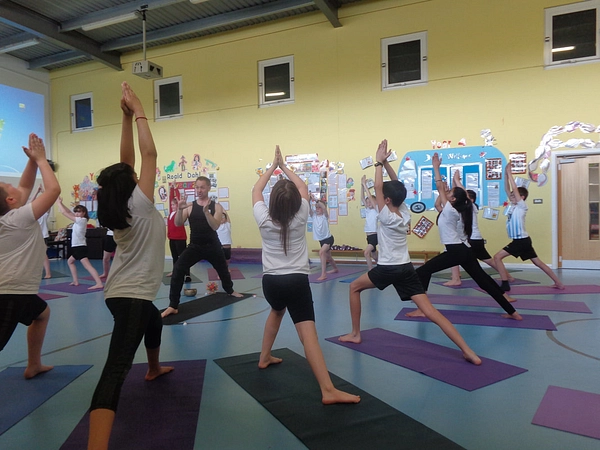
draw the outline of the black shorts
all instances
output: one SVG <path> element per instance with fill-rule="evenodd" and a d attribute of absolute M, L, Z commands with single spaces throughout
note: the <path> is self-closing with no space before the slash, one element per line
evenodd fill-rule
<path fill-rule="evenodd" d="M 231 247 L 229 246 L 227 247 L 222 247 L 223 252 L 225 256 L 225 258 L 228 262 L 231 258 Z"/>
<path fill-rule="evenodd" d="M 0 297 L 0 352 L 10 339 L 18 323 L 28 326 L 44 312 L 47 307 L 47 303 L 35 294 L 2 294 Z"/>
<path fill-rule="evenodd" d="M 484 261 L 493 258 L 488 252 L 485 247 L 485 240 L 481 239 L 477 239 L 475 240 L 469 240 L 469 243 L 473 252 L 478 260 Z"/>
<path fill-rule="evenodd" d="M 373 246 L 373 251 L 375 251 L 378 243 L 378 237 L 377 233 L 372 233 L 374 234 L 368 234 L 366 237 L 367 243 L 372 246 Z"/>
<path fill-rule="evenodd" d="M 117 245 L 114 239 L 113 235 L 105 235 L 102 242 L 102 247 L 104 252 L 111 253 L 115 252 Z"/>
<path fill-rule="evenodd" d="M 79 261 L 80 260 L 88 257 L 88 250 L 87 246 L 77 246 L 71 248 L 71 254 L 75 259 Z"/>
<path fill-rule="evenodd" d="M 287 308 L 294 324 L 306 321 L 315 321 L 312 294 L 307 274 L 288 274 L 286 275 L 264 275 L 262 279 L 262 284 L 263 292 L 267 301 L 274 310 L 279 311 Z"/>
<path fill-rule="evenodd" d="M 380 291 L 391 285 L 393 285 L 401 299 L 405 301 L 411 300 L 412 296 L 426 293 L 415 270 L 411 262 L 406 264 L 389 266 L 383 265 L 378 265 L 368 272 L 368 276 L 371 281 Z"/>
<path fill-rule="evenodd" d="M 504 250 L 510 254 L 515 257 L 520 257 L 523 261 L 538 257 L 532 245 L 531 237 L 526 238 L 518 239 L 514 239 L 511 243 L 504 247 Z"/>
<path fill-rule="evenodd" d="M 334 237 L 332 236 L 330 236 L 327 238 L 319 241 L 321 247 L 325 246 L 323 245 L 328 245 L 331 247 L 334 243 Z"/>

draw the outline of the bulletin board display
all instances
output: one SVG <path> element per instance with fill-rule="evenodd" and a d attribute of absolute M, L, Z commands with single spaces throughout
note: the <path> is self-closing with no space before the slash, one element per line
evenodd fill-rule
<path fill-rule="evenodd" d="M 459 172 L 462 184 L 467 189 L 471 189 L 477 193 L 477 203 L 480 207 L 485 206 L 496 208 L 501 206 L 507 199 L 504 187 L 504 175 L 503 170 L 506 164 L 506 158 L 498 148 L 491 146 L 446 148 L 433 150 L 419 150 L 408 152 L 401 158 L 398 173 L 398 178 L 403 181 L 407 189 L 406 203 L 410 206 L 413 202 L 421 202 L 429 209 L 433 209 L 438 195 L 434 178 L 432 162 L 433 154 L 437 152 L 442 159 L 440 170 L 442 178 L 451 189 L 454 172 Z"/>

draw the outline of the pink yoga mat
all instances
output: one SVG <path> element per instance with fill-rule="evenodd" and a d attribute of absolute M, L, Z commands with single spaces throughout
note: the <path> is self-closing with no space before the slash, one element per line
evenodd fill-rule
<path fill-rule="evenodd" d="M 38 295 L 41 299 L 46 301 L 59 298 L 64 298 L 67 296 L 63 295 L 47 293 L 38 293 Z"/>
<path fill-rule="evenodd" d="M 568 432 L 593 438 L 600 439 L 600 394 L 592 393 L 553 386 L 549 386 L 538 408 L 532 421 L 533 424 Z"/>

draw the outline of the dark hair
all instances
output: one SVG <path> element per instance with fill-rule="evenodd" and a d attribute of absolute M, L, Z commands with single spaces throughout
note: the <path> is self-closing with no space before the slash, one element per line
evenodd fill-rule
<path fill-rule="evenodd" d="M 201 181 L 205 182 L 210 188 L 212 184 L 210 179 L 207 177 L 203 176 L 199 176 L 196 180 L 196 182 Z"/>
<path fill-rule="evenodd" d="M 466 191 L 469 198 L 474 205 L 478 208 L 479 208 L 476 202 L 477 198 L 477 194 L 474 190 L 470 190 L 470 189 Z"/>
<path fill-rule="evenodd" d="M 8 194 L 5 189 L 0 187 L 0 215 L 4 215 L 9 212 L 10 209 L 6 201 L 7 196 L 8 198 Z"/>
<path fill-rule="evenodd" d="M 287 246 L 289 238 L 288 233 L 290 223 L 301 207 L 302 198 L 300 193 L 294 183 L 286 178 L 278 181 L 273 187 L 271 192 L 269 204 L 269 211 L 272 221 L 280 226 L 280 237 L 284 252 L 287 256 Z"/>
<path fill-rule="evenodd" d="M 464 231 L 469 239 L 472 233 L 473 210 L 472 203 L 464 189 L 455 186 L 452 190 L 454 198 L 454 201 L 450 203 L 460 214 L 463 221 Z"/>
<path fill-rule="evenodd" d="M 80 205 L 76 205 L 73 209 L 73 212 L 82 212 L 84 213 L 84 217 L 89 220 L 89 216 L 87 208 L 83 205 L 79 204 Z"/>
<path fill-rule="evenodd" d="M 128 204 L 130 198 L 137 183 L 134 177 L 134 171 L 132 167 L 125 163 L 117 163 L 102 170 L 97 179 L 99 187 L 97 196 L 98 200 L 98 220 L 104 226 L 112 230 L 124 229 L 130 227 L 128 220 L 132 217 L 129 211 Z"/>
<path fill-rule="evenodd" d="M 526 200 L 528 196 L 528 190 L 524 187 L 518 187 L 517 189 L 519 193 L 520 196 L 523 197 L 524 200 Z"/>
<path fill-rule="evenodd" d="M 398 207 L 403 203 L 406 197 L 407 193 L 406 188 L 403 183 L 397 180 L 393 180 L 384 182 L 382 188 L 384 198 L 389 198 L 393 206 Z"/>

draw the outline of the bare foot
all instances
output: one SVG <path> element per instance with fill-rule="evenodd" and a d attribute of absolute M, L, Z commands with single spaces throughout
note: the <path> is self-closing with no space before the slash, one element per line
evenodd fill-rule
<path fill-rule="evenodd" d="M 243 296 L 243 294 L 239 293 L 235 291 L 228 295 L 238 298 L 244 297 Z"/>
<path fill-rule="evenodd" d="M 467 351 L 469 352 L 463 352 L 463 356 L 465 360 L 477 366 L 482 364 L 482 362 L 480 358 L 471 350 Z"/>
<path fill-rule="evenodd" d="M 103 274 L 102 274 L 98 276 L 100 277 L 98 278 L 102 279 L 107 277 L 107 275 Z"/>
<path fill-rule="evenodd" d="M 516 302 L 517 300 L 518 299 L 509 296 L 508 294 L 504 293 L 504 297 L 507 301 L 513 303 L 511 302 Z"/>
<path fill-rule="evenodd" d="M 359 344 L 363 341 L 362 340 L 360 333 L 350 333 L 339 337 L 338 340 L 342 342 L 348 342 L 352 343 Z"/>
<path fill-rule="evenodd" d="M 71 282 L 70 285 L 73 286 L 79 286 L 79 283 L 77 282 Z"/>
<path fill-rule="evenodd" d="M 262 360 L 259 360 L 258 366 L 260 369 L 264 369 L 268 367 L 269 365 L 274 364 L 278 364 L 282 362 L 282 359 L 269 355 L 269 356 L 266 360 L 260 359 Z"/>
<path fill-rule="evenodd" d="M 169 273 L 165 276 L 170 277 L 172 276 L 172 272 Z"/>
<path fill-rule="evenodd" d="M 88 288 L 88 290 L 102 289 L 104 287 L 101 283 L 99 284 L 95 284 L 95 285 Z"/>
<path fill-rule="evenodd" d="M 53 369 L 54 367 L 55 366 L 40 365 L 38 366 L 29 366 L 25 369 L 24 373 L 24 377 L 25 379 L 29 379 L 33 378 L 38 375 L 38 374 L 47 372 Z"/>
<path fill-rule="evenodd" d="M 178 310 L 174 308 L 169 306 L 161 313 L 161 317 L 164 318 L 170 315 L 173 315 L 178 313 Z"/>
<path fill-rule="evenodd" d="M 551 285 L 551 288 L 562 290 L 566 289 L 565 288 L 564 284 L 560 283 L 556 283 L 556 284 Z"/>
<path fill-rule="evenodd" d="M 355 395 L 344 392 L 333 388 L 333 391 L 326 392 L 322 391 L 322 403 L 325 405 L 344 403 L 351 403 L 355 404 L 360 402 L 360 397 Z"/>
<path fill-rule="evenodd" d="M 162 366 L 157 370 L 148 370 L 145 376 L 145 380 L 147 381 L 151 381 L 157 378 L 162 375 L 172 372 L 175 368 L 171 366 Z"/>
<path fill-rule="evenodd" d="M 406 317 L 426 317 L 425 315 L 421 310 L 417 308 L 415 311 L 411 312 L 405 314 Z"/>
<path fill-rule="evenodd" d="M 460 286 L 462 283 L 460 279 L 458 280 L 451 280 L 444 283 L 442 284 L 445 286 Z"/>
<path fill-rule="evenodd" d="M 322 277 L 317 278 L 317 281 L 322 281 L 327 279 L 327 276 L 325 275 L 320 276 Z"/>
<path fill-rule="evenodd" d="M 513 283 L 515 280 L 515 278 L 509 275 L 507 280 L 509 283 Z"/>
<path fill-rule="evenodd" d="M 502 317 L 505 318 L 516 320 L 523 320 L 521 316 L 520 316 L 518 312 L 514 312 L 514 313 L 510 315 L 508 314 L 503 314 Z"/>
<path fill-rule="evenodd" d="M 332 269 L 326 272 L 327 273 L 337 273 L 340 271 L 337 268 L 336 269 Z"/>
<path fill-rule="evenodd" d="M 45 276 L 44 279 L 48 279 L 52 278 L 51 274 L 49 274 Z"/>

